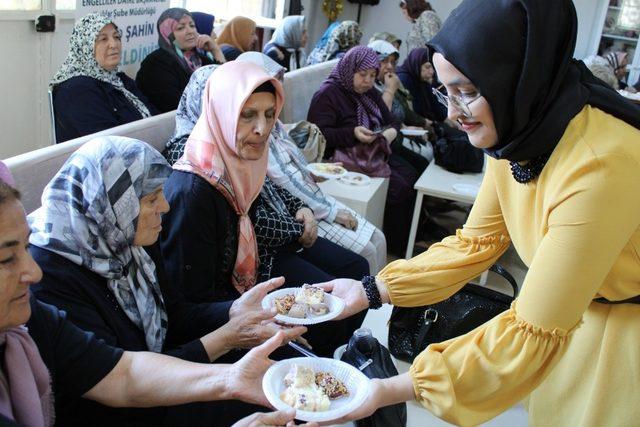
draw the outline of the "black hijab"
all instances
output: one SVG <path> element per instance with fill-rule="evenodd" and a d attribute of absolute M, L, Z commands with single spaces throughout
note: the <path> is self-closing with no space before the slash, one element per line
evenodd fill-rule
<path fill-rule="evenodd" d="M 423 64 L 427 62 L 431 62 L 431 56 L 428 48 L 415 48 L 409 54 L 403 63 L 396 69 L 396 73 L 407 89 L 411 94 L 413 98 L 413 105 L 415 112 L 429 119 L 440 122 L 445 120 L 447 115 L 446 107 L 439 103 L 432 91 L 433 86 L 427 82 L 421 80 L 421 69 Z"/>
<path fill-rule="evenodd" d="M 640 129 L 640 108 L 632 104 L 591 74 L 582 62 L 572 59 L 578 30 L 576 13 L 572 0 L 464 0 L 451 14 L 429 45 L 442 55 L 472 81 L 491 106 L 498 135 L 498 145 L 484 151 L 498 159 L 507 159 L 515 162 L 536 159 L 551 153 L 564 133 L 570 121 L 588 104 L 614 116 Z"/>

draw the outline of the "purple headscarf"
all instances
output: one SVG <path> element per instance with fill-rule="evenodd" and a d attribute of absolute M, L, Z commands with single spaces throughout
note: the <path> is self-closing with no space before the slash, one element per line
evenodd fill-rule
<path fill-rule="evenodd" d="M 357 108 L 357 112 L 358 124 L 372 130 L 379 127 L 382 122 L 382 115 L 378 106 L 368 93 L 360 94 L 355 91 L 353 85 L 353 78 L 356 73 L 364 70 L 375 69 L 377 75 L 380 65 L 376 52 L 365 46 L 356 46 L 349 50 L 333 69 L 328 78 L 328 81 L 339 86 L 349 94 L 352 99 L 356 102 Z"/>
<path fill-rule="evenodd" d="M 429 48 L 414 48 L 409 54 L 401 66 L 397 68 L 396 72 L 403 85 L 410 93 L 413 99 L 413 110 L 420 115 L 439 122 L 445 120 L 447 113 L 447 109 L 438 102 L 432 91 L 433 85 L 422 80 L 421 75 L 421 68 L 423 64 L 431 61 Z"/>
<path fill-rule="evenodd" d="M 421 68 L 423 64 L 430 61 L 429 49 L 423 48 L 414 48 L 409 54 L 403 63 L 403 64 L 398 67 L 396 71 L 398 75 L 403 74 L 407 74 L 412 79 L 416 82 L 421 82 Z"/>

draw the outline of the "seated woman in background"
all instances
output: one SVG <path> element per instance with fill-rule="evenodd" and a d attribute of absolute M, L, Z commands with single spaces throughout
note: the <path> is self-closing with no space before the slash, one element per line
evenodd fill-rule
<path fill-rule="evenodd" d="M 362 32 L 358 23 L 354 21 L 343 21 L 332 29 L 330 27 L 327 31 L 331 30 L 330 34 L 326 40 L 326 44 L 322 44 L 322 39 L 316 46 L 307 59 L 307 64 L 310 65 L 325 62 L 333 59 L 340 58 L 351 48 L 358 45 L 362 37 Z"/>
<path fill-rule="evenodd" d="M 240 300 L 206 304 L 187 303 L 174 284 L 167 280 L 157 240 L 161 227 L 161 217 L 169 209 L 161 189 L 171 170 L 162 156 L 145 142 L 123 137 L 104 137 L 90 141 L 73 154 L 44 190 L 42 207 L 29 216 L 32 231 L 30 252 L 43 270 L 45 276 L 33 289 L 38 298 L 65 311 L 74 324 L 113 345 L 126 350 L 162 352 L 188 361 L 210 363 L 234 348 L 251 348 L 280 330 L 274 323 L 262 323 L 274 316 L 260 308 L 260 300 L 282 280 L 256 286 Z M 209 425 L 221 416 L 219 404 L 204 404 L 188 407 L 129 410 L 109 409 L 88 400 L 78 398 L 68 400 L 57 416 L 72 425 L 95 416 L 106 424 L 199 424 Z M 255 411 L 255 407 L 225 401 L 226 422 L 230 423 Z M 290 339 L 304 332 L 304 328 L 287 330 Z"/>
<path fill-rule="evenodd" d="M 222 51 L 227 61 L 235 60 L 238 56 L 244 52 L 255 50 L 258 40 L 256 32 L 256 23 L 248 17 L 238 16 L 232 19 L 225 25 L 223 30 L 217 40 L 221 46 Z"/>
<path fill-rule="evenodd" d="M 121 32 L 111 20 L 97 13 L 92 13 L 79 20 L 75 25 L 71 36 L 69 53 L 61 67 L 50 82 L 52 92 L 56 126 L 56 139 L 58 143 L 111 128 L 150 116 L 158 112 L 136 86 L 135 82 L 125 74 L 117 71 L 121 58 Z"/>
<path fill-rule="evenodd" d="M 375 274 L 386 262 L 386 242 L 384 234 L 364 218 L 329 195 L 324 194 L 307 168 L 308 163 L 302 152 L 288 134 L 282 122 L 277 120 L 272 130 L 269 140 L 269 158 L 266 176 L 274 183 L 305 203 L 313 212 L 318 224 L 318 236 L 329 240 L 364 257 L 368 261 L 371 274 Z M 240 55 L 237 59 L 255 63 L 263 68 L 271 75 L 281 80 L 285 69 L 264 54 L 251 52 Z"/>
<path fill-rule="evenodd" d="M 271 39 L 263 48 L 264 53 L 288 71 L 292 71 L 306 65 L 306 58 L 304 50 L 308 38 L 305 20 L 305 16 L 297 15 L 295 16 L 286 16 L 276 30 L 275 30 Z"/>
<path fill-rule="evenodd" d="M 41 280 L 42 272 L 27 250 L 29 243 L 29 230 L 19 192 L 7 184 L 12 181 L 10 174 L 2 173 L 0 184 L 0 257 L 3 266 L 0 272 L 0 331 L 2 346 L 0 369 L 3 380 L 0 384 L 0 425 L 5 426 L 38 426 L 71 425 L 64 415 L 64 408 L 68 401 L 82 397 L 110 407 L 144 407 L 178 405 L 190 402 L 235 399 L 258 404 L 266 404 L 261 385 L 261 378 L 271 363 L 267 358 L 284 340 L 282 332 L 249 353 L 234 365 L 198 364 L 155 353 L 125 351 L 107 344 L 92 333 L 81 330 L 68 319 L 66 313 L 30 297 L 29 287 Z M 78 425 L 85 425 L 89 419 L 91 425 L 112 425 L 93 412 Z M 136 420 L 127 419 L 122 425 L 132 425 Z"/>
<path fill-rule="evenodd" d="M 598 78 L 614 89 L 619 89 L 619 83 L 615 73 L 610 63 L 604 57 L 597 55 L 592 55 L 583 59 L 584 63 L 594 76 Z"/>
<path fill-rule="evenodd" d="M 398 51 L 389 43 L 378 39 L 367 46 L 377 53 L 380 64 L 380 68 L 374 86 L 380 93 L 385 104 L 392 114 L 395 120 L 403 127 L 426 129 L 432 132 L 431 121 L 415 113 L 410 105 L 411 101 L 411 95 L 402 85 L 395 71 L 395 65 L 399 55 Z M 432 151 L 430 145 L 426 144 L 426 139 L 420 138 L 419 142 L 426 145 L 425 155 L 420 154 L 408 148 L 403 145 L 404 136 L 400 133 L 392 143 L 392 151 L 407 160 L 416 170 L 420 174 L 425 170 L 432 158 Z"/>
<path fill-rule="evenodd" d="M 172 209 L 165 217 L 165 226 L 161 235 L 162 252 L 167 264 L 167 270 L 172 282 L 178 285 L 189 299 L 196 302 L 226 300 L 239 297 L 254 286 L 259 275 L 284 275 L 289 287 L 337 276 L 341 271 L 352 277 L 359 272 L 368 270 L 366 261 L 360 256 L 322 239 L 317 239 L 317 226 L 311 210 L 285 191 L 278 188 L 265 179 L 268 158 L 267 149 L 269 134 L 283 104 L 283 93 L 280 83 L 255 64 L 233 61 L 218 68 L 208 80 L 200 102 L 204 109 L 186 143 L 184 155 L 174 166 L 174 170 L 164 189 Z M 337 346 L 345 343 L 350 335 L 360 324 L 363 318 L 358 316 L 337 324 L 312 326 L 306 336 L 318 354 L 329 356 Z"/>
<path fill-rule="evenodd" d="M 369 43 L 371 43 L 377 40 L 382 40 L 391 43 L 398 52 L 402 44 L 402 40 L 395 35 L 391 33 L 387 32 L 377 32 L 370 38 Z"/>
<path fill-rule="evenodd" d="M 397 69 L 397 75 L 404 87 L 408 90 L 411 95 L 413 110 L 421 116 L 433 121 L 441 122 L 447 119 L 447 108 L 438 102 L 438 98 L 434 95 L 433 91 L 435 78 L 435 71 L 430 61 L 429 50 L 425 47 L 413 49 L 402 64 Z"/>
<path fill-rule="evenodd" d="M 381 94 L 384 101 L 396 120 L 404 125 L 418 127 L 426 129 L 430 129 L 431 121 L 420 115 L 415 112 L 412 105 L 413 101 L 411 94 L 403 85 L 396 73 L 396 64 L 399 57 L 399 53 L 395 47 L 390 43 L 382 40 L 376 40 L 367 45 L 378 54 L 378 58 L 380 62 L 380 69 L 374 85 Z"/>
<path fill-rule="evenodd" d="M 308 113 L 308 120 L 319 126 L 327 141 L 327 149 L 324 157 L 337 161 L 342 161 L 347 168 L 373 176 L 390 178 L 385 214 L 384 229 L 390 251 L 397 254 L 402 253 L 407 242 L 414 195 L 413 185 L 419 176 L 418 172 L 409 162 L 391 151 L 390 143 L 397 137 L 399 126 L 385 104 L 380 94 L 373 86 L 379 70 L 379 63 L 377 55 L 372 49 L 359 45 L 349 51 L 334 68 L 329 76 L 313 96 Z"/>
<path fill-rule="evenodd" d="M 630 91 L 635 92 L 635 87 L 628 85 L 625 79 L 627 72 L 627 67 L 629 63 L 629 56 L 628 52 L 614 50 L 609 52 L 604 55 L 604 57 L 610 65 L 615 75 L 618 82 L 618 88 Z"/>
<path fill-rule="evenodd" d="M 214 43 L 212 52 L 211 53 L 216 62 L 220 64 L 226 62 L 226 60 L 217 40 L 217 35 L 214 29 L 215 16 L 204 12 L 192 12 L 191 15 L 196 27 L 197 34 L 209 35 Z"/>
<path fill-rule="evenodd" d="M 411 29 L 408 34 L 406 42 L 408 52 L 416 48 L 424 48 L 427 44 L 438 32 L 442 25 L 441 20 L 428 1 L 422 0 L 403 0 L 399 3 L 403 15 L 412 25 Z"/>
<path fill-rule="evenodd" d="M 217 44 L 209 34 L 198 34 L 193 20 L 189 11 L 179 8 L 171 8 L 163 12 L 157 22 L 158 40 L 159 48 L 147 56 L 142 62 L 136 77 L 136 82 L 138 86 L 160 112 L 168 112 L 176 109 L 181 95 L 192 73 L 201 66 L 216 63 L 217 59 L 212 55 L 217 52 Z"/>

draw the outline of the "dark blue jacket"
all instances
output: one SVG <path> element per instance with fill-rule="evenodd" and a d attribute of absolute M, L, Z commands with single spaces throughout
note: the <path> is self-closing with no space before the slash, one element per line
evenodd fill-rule
<path fill-rule="evenodd" d="M 243 52 L 231 45 L 227 44 L 224 44 L 220 45 L 221 50 L 224 56 L 227 61 L 231 61 L 237 59 L 238 55 L 239 57 Z"/>
<path fill-rule="evenodd" d="M 53 94 L 53 99 L 56 128 L 56 137 L 58 143 L 104 130 L 138 120 L 143 118 L 141 114 L 122 92 L 109 83 L 85 76 L 79 76 L 71 78 L 55 87 Z M 159 111 L 153 106 L 136 86 L 135 82 L 123 73 L 117 73 L 126 88 L 143 102 L 153 116 Z"/>
<path fill-rule="evenodd" d="M 192 73 L 184 68 L 176 56 L 163 49 L 157 49 L 147 56 L 142 62 L 139 70 L 136 76 L 136 83 L 139 88 L 147 97 L 152 104 L 161 112 L 167 112 L 177 109 L 182 94 L 190 79 Z M 216 63 L 200 51 L 197 52 L 203 65 L 208 65 Z"/>
<path fill-rule="evenodd" d="M 262 52 L 268 56 L 280 65 L 285 68 L 289 71 L 290 63 L 290 58 L 293 53 L 289 51 L 285 48 L 277 45 L 270 42 L 265 45 Z M 306 64 L 300 64 L 300 59 L 296 52 L 296 65 L 297 69 Z M 281 60 L 278 54 L 279 52 L 284 56 Z"/>

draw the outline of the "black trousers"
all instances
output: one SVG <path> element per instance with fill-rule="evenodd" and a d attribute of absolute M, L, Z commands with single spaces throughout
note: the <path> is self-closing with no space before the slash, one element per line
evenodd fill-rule
<path fill-rule="evenodd" d="M 319 237 L 311 248 L 306 248 L 299 252 L 280 252 L 274 258 L 272 273 L 272 277 L 284 276 L 286 281 L 284 287 L 298 287 L 305 283 L 313 284 L 329 281 L 335 278 L 348 278 L 358 280 L 369 273 L 368 263 L 363 257 L 332 242 Z M 308 326 L 309 331 L 304 336 L 313 347 L 313 352 L 322 357 L 332 357 L 334 350 L 338 347 L 347 343 L 354 330 L 360 327 L 366 315 L 366 310 L 346 319 Z"/>

